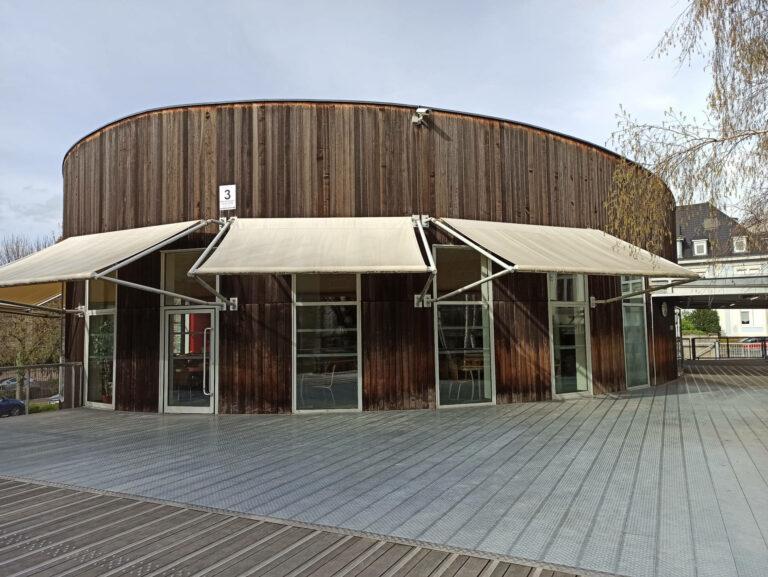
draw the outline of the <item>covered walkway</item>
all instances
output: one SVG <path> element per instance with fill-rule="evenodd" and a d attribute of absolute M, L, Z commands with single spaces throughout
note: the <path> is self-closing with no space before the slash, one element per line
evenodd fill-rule
<path fill-rule="evenodd" d="M 537 562 L 631 576 L 764 576 L 768 561 L 768 364 L 762 362 L 696 364 L 680 379 L 668 385 L 593 399 L 434 411 L 276 416 L 194 416 L 118 413 L 81 410 L 0 420 L 0 473 L 5 476 L 46 481 L 395 537 L 509 556 L 510 560 Z"/>

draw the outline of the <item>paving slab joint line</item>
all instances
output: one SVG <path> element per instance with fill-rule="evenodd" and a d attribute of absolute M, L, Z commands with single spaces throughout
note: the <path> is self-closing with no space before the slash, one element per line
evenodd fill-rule
<path fill-rule="evenodd" d="M 198 511 L 248 519 L 291 527 L 305 528 L 315 531 L 321 531 L 355 537 L 366 538 L 385 542 L 435 550 L 451 554 L 462 555 L 515 564 L 526 565 L 535 569 L 556 571 L 576 574 L 580 577 L 630 577 L 623 574 L 604 572 L 569 566 L 547 563 L 532 559 L 517 557 L 479 550 L 468 549 L 437 543 L 339 527 L 284 519 L 247 513 L 226 509 L 205 506 L 126 493 L 23 477 L 0 475 L 0 480 L 9 480 L 53 487 L 71 489 L 99 495 L 130 499 Z"/>

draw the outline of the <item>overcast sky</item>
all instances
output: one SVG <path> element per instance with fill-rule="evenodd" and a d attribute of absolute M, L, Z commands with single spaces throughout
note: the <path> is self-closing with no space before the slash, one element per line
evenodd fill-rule
<path fill-rule="evenodd" d="M 528 122 L 606 145 L 620 104 L 645 120 L 658 119 L 670 105 L 700 115 L 709 85 L 700 65 L 679 69 L 674 61 L 649 58 L 661 34 L 686 4 L 680 0 L 480 1 L 234 1 L 0 0 L 0 232 L 42 234 L 60 229 L 62 201 L 61 160 L 67 149 L 83 135 L 116 118 L 148 108 L 192 102 L 280 98 L 342 99 L 388 101 L 475 112 Z"/>

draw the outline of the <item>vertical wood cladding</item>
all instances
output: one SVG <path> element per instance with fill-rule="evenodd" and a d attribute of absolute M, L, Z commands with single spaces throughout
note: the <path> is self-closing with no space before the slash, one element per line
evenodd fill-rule
<path fill-rule="evenodd" d="M 238 311 L 222 312 L 219 319 L 219 413 L 285 413 L 291 411 L 292 367 L 291 309 L 290 276 L 261 276 L 239 277 L 222 277 L 221 287 L 225 295 L 238 297 Z"/>
<path fill-rule="evenodd" d="M 592 360 L 593 390 L 594 394 L 601 394 L 626 390 L 626 373 L 625 368 L 622 301 L 617 301 L 609 304 L 599 304 L 594 308 L 590 309 L 590 331 Z M 608 299 L 621 295 L 620 277 L 589 276 L 589 294 L 598 299 Z"/>
<path fill-rule="evenodd" d="M 651 378 L 654 385 L 662 384 L 677 378 L 677 362 L 675 328 L 673 307 L 669 307 L 668 315 L 664 317 L 661 312 L 661 304 L 658 300 L 647 297 L 647 307 L 650 361 Z"/>
<path fill-rule="evenodd" d="M 514 273 L 494 280 L 493 293 L 496 393 L 498 403 L 505 403 L 551 399 L 551 369 L 548 322 L 547 274 Z"/>
<path fill-rule="evenodd" d="M 427 279 L 426 275 L 377 274 L 373 275 L 363 275 L 361 284 L 363 409 L 368 410 L 426 408 L 435 407 L 435 388 L 433 310 L 428 308 L 416 309 L 413 305 L 413 295 L 419 293 Z"/>
<path fill-rule="evenodd" d="M 117 290 L 117 315 L 115 407 L 119 410 L 153 412 L 158 410 L 161 324 L 160 313 L 160 295 L 121 286 Z M 160 278 L 160 253 L 154 253 L 119 270 L 120 279 L 159 288 Z"/>
<path fill-rule="evenodd" d="M 64 235 L 68 236 L 218 216 L 218 184 L 237 184 L 239 217 L 397 216 L 423 213 L 439 216 L 548 225 L 606 228 L 605 207 L 617 158 L 602 149 L 538 129 L 500 120 L 434 110 L 427 127 L 414 127 L 409 107 L 380 104 L 259 102 L 173 108 L 139 114 L 105 127 L 77 143 L 64 159 Z M 240 310 L 220 314 L 219 411 L 227 413 L 288 412 L 291 406 L 291 305 L 287 277 L 227 277 L 222 280 L 223 293 L 240 298 Z M 413 308 L 413 296 L 423 285 L 424 275 L 363 275 L 361 299 L 364 409 L 434 407 L 434 343 L 432 310 Z M 545 275 L 515 273 L 494 283 L 495 365 L 498 403 L 549 399 L 551 376 Z M 120 287 L 118 294 L 117 409 L 157 411 L 160 325 L 159 296 Z M 595 393 L 624 387 L 621 308 L 619 303 L 592 311 L 592 341 Z M 674 345 L 663 322 L 654 317 L 657 327 L 653 353 L 657 374 L 667 378 L 674 370 Z M 159 281 L 159 254 L 124 268 L 120 277 L 156 286 Z M 67 319 L 70 358 L 82 357 L 82 328 L 76 319 Z M 595 295 L 613 296 L 617 279 L 589 280 Z M 661 254 L 669 259 L 674 254 L 671 239 Z"/>

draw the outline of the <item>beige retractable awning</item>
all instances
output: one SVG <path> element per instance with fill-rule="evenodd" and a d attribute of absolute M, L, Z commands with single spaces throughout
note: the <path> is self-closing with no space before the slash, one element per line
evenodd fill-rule
<path fill-rule="evenodd" d="M 43 305 L 57 298 L 62 295 L 62 284 L 57 281 L 52 283 L 46 283 L 22 286 L 6 287 L 0 288 L 0 301 L 11 302 L 26 305 Z"/>
<path fill-rule="evenodd" d="M 617 275 L 683 278 L 698 278 L 698 275 L 674 263 L 599 230 L 588 229 L 506 223 L 446 218 L 440 220 L 482 247 L 515 265 L 518 272 L 544 272 L 577 273 L 596 275 Z"/>
<path fill-rule="evenodd" d="M 92 278 L 98 273 L 116 264 L 164 242 L 176 235 L 201 224 L 201 220 L 153 226 L 80 236 L 70 237 L 49 247 L 1 267 L 0 268 L 0 287 L 8 287 L 77 280 Z"/>
<path fill-rule="evenodd" d="M 201 274 L 322 273 L 412 273 L 429 272 L 421 253 L 411 217 L 337 217 L 331 218 L 246 218 L 234 220 L 228 232 L 211 256 L 194 273 Z"/>

